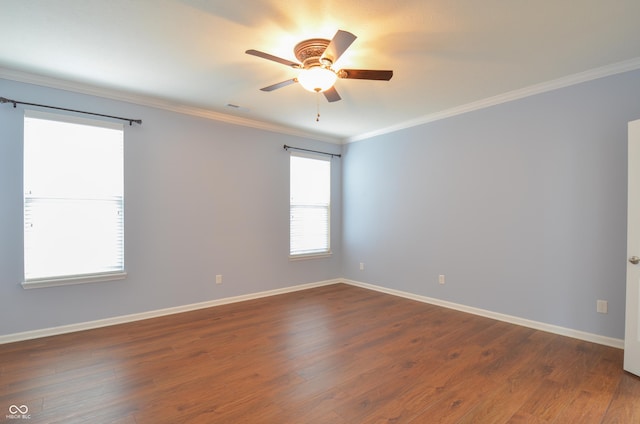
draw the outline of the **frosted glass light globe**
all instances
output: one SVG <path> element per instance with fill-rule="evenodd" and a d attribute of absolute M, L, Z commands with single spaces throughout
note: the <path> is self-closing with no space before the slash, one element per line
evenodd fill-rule
<path fill-rule="evenodd" d="M 311 68 L 302 70 L 298 76 L 298 81 L 305 90 L 312 92 L 323 92 L 329 89 L 335 84 L 337 77 L 336 73 L 329 69 L 317 66 Z"/>

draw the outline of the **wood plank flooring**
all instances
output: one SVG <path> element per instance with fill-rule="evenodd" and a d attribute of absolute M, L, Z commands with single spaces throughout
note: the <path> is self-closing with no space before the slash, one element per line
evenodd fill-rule
<path fill-rule="evenodd" d="M 0 345 L 0 422 L 23 423 L 270 423 L 349 423 L 640 423 L 640 379 L 622 371 L 623 351 L 342 284 L 335 285 L 83 332 L 9 344 Z M 10 417 L 10 405 L 28 406 L 29 421 Z"/>

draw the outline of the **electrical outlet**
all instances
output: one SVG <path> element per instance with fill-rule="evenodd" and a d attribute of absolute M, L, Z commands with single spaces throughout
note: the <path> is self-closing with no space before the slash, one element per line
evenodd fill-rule
<path fill-rule="evenodd" d="M 216 284 L 222 284 L 223 281 L 222 276 L 223 275 L 217 274 L 215 280 Z"/>
<path fill-rule="evenodd" d="M 445 283 L 445 275 L 441 274 L 440 274 L 438 278 L 438 282 L 440 285 L 444 285 Z"/>
<path fill-rule="evenodd" d="M 597 311 L 598 313 L 607 314 L 608 312 L 608 302 L 605 300 L 597 300 Z"/>
<path fill-rule="evenodd" d="M 365 263 L 361 262 L 359 264 L 359 268 L 362 272 L 364 269 L 364 264 Z"/>

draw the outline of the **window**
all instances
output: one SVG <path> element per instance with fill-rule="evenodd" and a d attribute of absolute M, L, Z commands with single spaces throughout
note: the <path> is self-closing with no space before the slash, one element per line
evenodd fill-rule
<path fill-rule="evenodd" d="M 24 287 L 48 286 L 124 278 L 124 213 L 123 128 L 121 124 L 83 119 L 27 110 L 24 119 Z"/>
<path fill-rule="evenodd" d="M 306 156 L 292 153 L 290 157 L 290 257 L 300 257 L 326 254 L 330 254 L 330 160 Z"/>

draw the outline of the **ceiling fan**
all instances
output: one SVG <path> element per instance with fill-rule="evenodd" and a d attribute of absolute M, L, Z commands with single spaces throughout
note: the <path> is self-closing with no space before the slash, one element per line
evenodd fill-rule
<path fill-rule="evenodd" d="M 246 51 L 245 53 L 283 64 L 301 70 L 297 77 L 262 88 L 260 90 L 268 92 L 299 82 L 306 90 L 318 93 L 322 92 L 329 102 L 339 101 L 341 98 L 334 86 L 336 78 L 349 79 L 380 80 L 389 81 L 393 75 L 393 71 L 387 70 L 341 69 L 335 71 L 332 67 L 357 37 L 348 31 L 338 30 L 332 40 L 320 38 L 315 38 L 302 41 L 294 47 L 295 57 L 301 62 L 298 63 L 263 52 L 251 49 Z"/>

